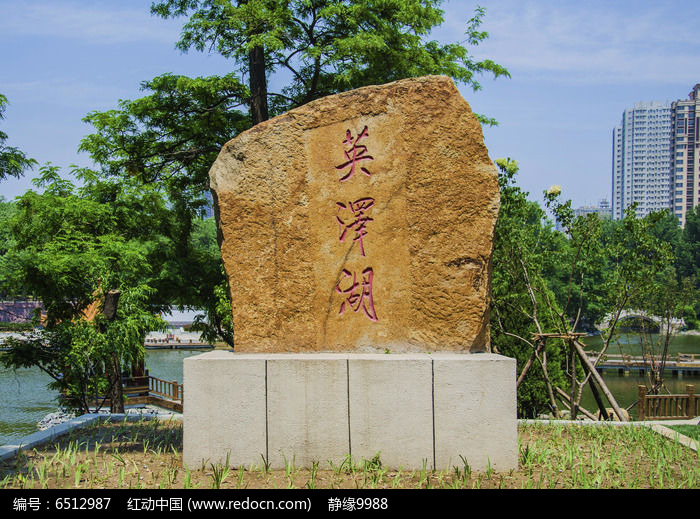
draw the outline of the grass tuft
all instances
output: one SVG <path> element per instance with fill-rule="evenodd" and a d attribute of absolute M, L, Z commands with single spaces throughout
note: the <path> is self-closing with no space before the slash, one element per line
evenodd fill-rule
<path fill-rule="evenodd" d="M 272 470 L 270 460 L 263 457 L 261 466 L 231 468 L 229 456 L 224 463 L 213 464 L 204 459 L 200 467 L 192 469 L 182 464 L 182 424 L 178 422 L 139 421 L 118 423 L 103 422 L 68 435 L 58 441 L 24 452 L 0 464 L 0 488 L 16 489 L 45 488 L 163 488 L 168 489 L 213 488 L 427 488 L 697 488 L 700 484 L 700 466 L 697 453 L 644 427 L 607 427 L 522 424 L 519 428 L 518 451 L 519 469 L 499 473 L 490 459 L 485 456 L 483 471 L 475 470 L 476 461 L 463 458 L 449 470 L 440 471 L 428 467 L 427 459 L 416 471 L 393 470 L 385 466 L 379 453 L 357 464 L 348 454 L 339 465 L 329 461 L 325 467 L 315 460 L 309 468 L 297 468 L 295 455 L 284 459 L 284 469 Z"/>

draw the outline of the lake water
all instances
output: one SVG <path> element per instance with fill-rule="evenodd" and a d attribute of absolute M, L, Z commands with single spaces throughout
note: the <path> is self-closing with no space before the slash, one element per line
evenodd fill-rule
<path fill-rule="evenodd" d="M 0 368 L 0 445 L 4 445 L 36 431 L 36 424 L 46 415 L 57 410 L 56 393 L 47 388 L 47 384 L 51 381 L 50 377 L 36 368 L 24 369 L 16 371 Z M 190 350 L 171 350 L 146 350 L 146 365 L 151 375 L 166 380 L 182 382 L 183 360 L 189 356 L 198 355 L 202 351 Z M 626 407 L 637 399 L 637 384 L 644 384 L 644 378 L 633 373 L 629 377 L 607 373 L 602 375 L 621 406 Z M 700 336 L 675 336 L 670 350 L 674 356 L 676 352 L 700 354 Z M 666 386 L 674 393 L 685 393 L 685 384 L 696 384 L 696 395 L 700 390 L 700 376 L 676 378 L 667 373 Z M 621 338 L 620 343 L 608 349 L 608 353 L 641 354 L 641 348 L 635 340 L 634 335 Z M 594 350 L 599 349 L 601 342 L 599 337 L 585 337 L 587 348 Z M 592 395 L 586 392 L 581 404 L 587 409 L 592 410 L 596 409 Z M 632 411 L 632 417 L 636 418 L 636 410 Z"/>
<path fill-rule="evenodd" d="M 56 400 L 57 393 L 46 388 L 52 379 L 37 368 L 20 369 L 16 371 L 0 367 L 0 445 L 4 445 L 37 431 L 36 424 L 48 414 L 56 411 L 58 407 Z M 183 374 L 183 359 L 203 352 L 194 350 L 168 350 L 146 350 L 146 366 L 152 376 L 166 380 L 182 382 Z"/>
<path fill-rule="evenodd" d="M 603 373 L 603 379 L 620 406 L 625 408 L 636 402 L 638 395 L 638 385 L 644 385 L 647 381 L 644 375 L 640 375 L 638 371 L 633 371 L 628 375 L 623 375 L 607 372 Z M 610 345 L 606 353 L 614 355 L 622 354 L 640 357 L 643 353 L 638 333 L 621 334 L 618 339 Z M 669 347 L 669 360 L 673 360 L 678 353 L 693 353 L 700 356 L 700 335 L 678 335 L 673 337 Z M 673 377 L 670 371 L 666 371 L 663 383 L 672 394 L 686 394 L 686 384 L 694 384 L 696 388 L 696 394 L 700 389 L 700 375 Z M 598 408 L 590 391 L 587 387 L 583 395 L 581 405 L 592 412 L 596 412 Z M 602 347 L 602 339 L 598 337 L 584 337 L 583 341 L 587 346 L 586 350 L 599 351 Z M 630 412 L 630 417 L 636 420 L 637 412 L 635 407 Z M 658 335 L 649 336 L 653 345 L 657 343 Z M 656 352 L 659 347 L 655 346 L 651 350 Z"/>

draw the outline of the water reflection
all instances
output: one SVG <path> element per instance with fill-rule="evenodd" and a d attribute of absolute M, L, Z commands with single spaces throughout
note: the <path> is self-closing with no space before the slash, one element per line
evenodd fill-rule
<path fill-rule="evenodd" d="M 638 356 L 642 356 L 642 347 L 639 334 L 631 333 L 618 335 L 611 343 L 607 351 L 610 354 L 621 354 Z M 680 353 L 693 353 L 700 354 L 700 335 L 677 335 L 671 339 L 669 347 L 669 355 L 673 357 Z M 599 351 L 602 347 L 603 342 L 601 336 L 591 336 L 589 337 L 584 337 L 582 342 L 586 345 L 586 351 Z M 656 346 L 659 337 L 658 334 L 651 334 L 649 338 L 652 342 Z"/>
<path fill-rule="evenodd" d="M 602 377 L 620 406 L 626 408 L 633 404 L 637 399 L 639 385 L 645 385 L 647 381 L 646 376 L 633 369 L 627 376 L 611 372 L 603 372 Z M 613 355 L 622 355 L 643 356 L 643 350 L 639 333 L 620 334 L 611 344 L 606 353 Z M 669 348 L 669 360 L 674 360 L 678 353 L 692 353 L 700 356 L 700 335 L 676 335 L 671 341 Z M 697 392 L 700 388 L 700 376 L 692 376 L 674 377 L 668 369 L 665 373 L 665 385 L 668 392 L 675 394 L 686 394 L 686 384 L 694 384 Z M 593 413 L 597 412 L 597 405 L 590 390 L 587 385 L 582 398 L 581 405 Z M 594 337 L 584 337 L 583 341 L 587 351 L 600 351 L 604 342 L 599 335 Z M 658 334 L 651 334 L 649 338 L 655 347 L 659 338 Z M 630 411 L 630 417 L 636 420 L 637 413 L 636 407 Z M 657 353 L 656 348 L 651 351 Z"/>

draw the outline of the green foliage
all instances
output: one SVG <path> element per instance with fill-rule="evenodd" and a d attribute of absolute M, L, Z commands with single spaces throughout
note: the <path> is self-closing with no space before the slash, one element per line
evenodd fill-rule
<path fill-rule="evenodd" d="M 683 311 L 683 316 L 690 328 L 696 329 L 700 328 L 700 295 L 697 294 L 700 289 L 700 206 L 696 206 L 693 211 L 689 211 L 686 215 L 686 222 L 681 234 L 681 238 L 676 249 L 676 271 L 680 279 L 688 279 L 694 286 L 696 290 L 693 302 L 687 304 Z"/>
<path fill-rule="evenodd" d="M 665 216 L 664 212 L 651 213 L 643 218 L 637 218 L 634 204 L 625 211 L 625 216 L 620 225 L 614 228 L 608 248 L 611 268 L 606 283 L 607 291 L 615 301 L 626 301 L 642 304 L 650 290 L 656 289 L 654 282 L 657 274 L 670 265 L 673 259 L 673 255 L 670 245 L 659 240 L 654 234 L 653 230 Z"/>
<path fill-rule="evenodd" d="M 447 75 L 477 91 L 481 86 L 475 76 L 481 73 L 489 73 L 496 77 L 509 75 L 506 69 L 490 60 L 476 60 L 464 45 L 479 45 L 489 34 L 479 29 L 486 11 L 480 6 L 465 26 L 465 42 L 443 45 L 427 38 L 432 29 L 442 24 L 444 19 L 439 0 L 275 0 L 224 2 L 213 0 L 166 0 L 152 3 L 151 12 L 164 18 L 189 16 L 177 45 L 181 50 L 215 51 L 236 63 L 238 72 L 247 76 L 256 65 L 251 60 L 251 51 L 257 48 L 264 49 L 264 74 L 271 78 L 276 74 L 292 77 L 279 92 L 269 92 L 273 115 L 327 95 L 367 85 L 384 83 L 404 78 L 435 74 Z"/>
<path fill-rule="evenodd" d="M 681 278 L 685 277 L 694 279 L 696 287 L 700 288 L 700 205 L 695 207 L 693 211 L 689 211 L 686 215 L 686 222 L 681 234 L 681 238 L 677 246 L 676 252 L 678 273 Z"/>
<path fill-rule="evenodd" d="M 234 336 L 233 331 L 234 327 L 231 302 L 228 282 L 222 272 L 222 278 L 219 284 L 213 288 L 214 298 L 211 302 L 211 306 L 205 308 L 206 314 L 198 314 L 195 318 L 192 328 L 193 331 L 200 331 L 202 339 L 207 342 L 212 343 L 222 339 L 227 345 L 234 346 Z"/>
<path fill-rule="evenodd" d="M 21 177 L 25 170 L 32 168 L 36 165 L 36 160 L 26 157 L 26 155 L 15 147 L 5 146 L 5 143 L 8 137 L 6 133 L 0 131 L 0 181 L 8 176 L 17 177 Z M 0 120 L 4 119 L 4 113 L 8 103 L 7 99 L 4 95 L 0 94 Z"/>
<path fill-rule="evenodd" d="M 12 217 L 16 214 L 17 209 L 15 203 L 6 201 L 4 197 L 0 195 L 0 266 L 3 257 L 12 245 L 12 235 L 7 224 Z M 2 291 L 2 287 L 0 285 L 0 292 Z"/>
<path fill-rule="evenodd" d="M 94 299 L 93 294 L 98 287 L 105 291 L 126 286 L 135 286 L 147 279 L 152 270 L 148 260 L 158 241 L 158 223 L 164 211 L 163 201 L 157 191 L 129 182 L 104 181 L 88 170 L 74 170 L 73 174 L 84 183 L 79 189 L 70 182 L 61 178 L 56 167 L 46 166 L 41 168 L 39 177 L 33 181 L 37 186 L 45 188 L 43 194 L 29 191 L 16 201 L 17 214 L 9 221 L 14 243 L 5 256 L 4 284 L 17 290 L 24 289 L 42 301 L 47 313 L 47 324 L 51 326 L 59 321 L 75 319 Z"/>
<path fill-rule="evenodd" d="M 531 335 L 557 326 L 556 315 L 550 311 L 541 314 L 533 314 L 533 308 L 546 307 L 545 300 L 554 303 L 555 297 L 548 285 L 546 274 L 561 270 L 557 262 L 565 243 L 546 220 L 544 211 L 536 204 L 527 199 L 527 193 L 522 191 L 514 182 L 519 167 L 515 161 L 502 159 L 495 161 L 499 168 L 499 183 L 501 198 L 501 206 L 494 237 L 491 320 L 492 348 L 501 354 L 516 358 L 519 371 L 526 364 L 532 353 Z M 549 409 L 549 399 L 542 364 L 533 365 L 526 379 L 518 388 L 518 415 L 525 417 L 533 417 Z M 553 385 L 565 387 L 565 356 L 561 348 L 550 342 L 546 350 L 547 364 L 547 375 Z"/>
<path fill-rule="evenodd" d="M 245 89 L 232 74 L 223 77 L 191 78 L 166 74 L 142 83 L 142 89 L 152 93 L 135 101 L 121 101 L 119 110 L 89 113 L 84 120 L 95 128 L 96 133 L 86 136 L 81 142 L 79 150 L 88 152 L 93 160 L 101 166 L 103 176 L 131 178 L 146 185 L 158 182 L 166 193 L 179 205 L 182 212 L 200 215 L 205 204 L 204 192 L 209 186 L 208 171 L 225 142 L 251 125 L 248 117 L 237 109 L 246 94 Z"/>
<path fill-rule="evenodd" d="M 574 370 L 576 355 L 572 343 L 557 338 L 583 329 L 590 330 L 607 315 L 611 317 L 609 328 L 603 334 L 605 349 L 612 338 L 621 312 L 625 310 L 645 311 L 670 321 L 682 314 L 697 315 L 692 305 L 697 296 L 689 279 L 678 279 L 673 266 L 673 248 L 682 249 L 684 242 L 675 220 L 662 211 L 637 219 L 634 206 L 628 209 L 623 220 L 617 222 L 601 221 L 596 214 L 575 217 L 570 202 L 561 200 L 561 187 L 554 186 L 544 193 L 544 204 L 562 226 L 562 233 L 553 230 L 542 209 L 517 187 L 514 179 L 518 169 L 516 162 L 509 160 L 496 160 L 500 170 L 501 209 L 495 235 L 493 259 L 492 346 L 501 353 L 519 359 L 518 408 L 520 416 L 534 416 L 548 408 L 556 410 L 556 387 L 567 394 L 582 373 L 578 367 Z M 668 349 L 668 335 L 656 345 L 649 344 L 648 352 L 663 357 Z"/>
<path fill-rule="evenodd" d="M 158 225 L 165 211 L 162 198 L 157 191 L 132 182 L 115 182 L 102 179 L 90 170 L 74 170 L 74 175 L 84 184 L 79 188 L 59 176 L 57 167 L 45 166 L 34 184 L 45 189 L 42 195 L 30 190 L 16 201 L 16 213 L 8 223 L 14 240 L 3 259 L 2 282 L 11 289 L 27 291 L 42 301 L 45 311 L 42 331 L 10 342 L 11 350 L 2 357 L 4 365 L 16 367 L 37 365 L 54 379 L 53 387 L 60 390 L 65 404 L 86 411 L 89 396 L 99 395 L 121 383 L 121 369 L 143 358 L 143 339 L 150 329 L 164 329 L 164 323 L 153 315 L 157 309 L 150 304 L 155 292 L 147 283 L 154 276 L 149 259 L 159 247 Z M 94 320 L 88 320 L 84 314 L 88 307 L 103 300 L 109 291 L 121 292 L 114 320 L 98 312 Z"/>

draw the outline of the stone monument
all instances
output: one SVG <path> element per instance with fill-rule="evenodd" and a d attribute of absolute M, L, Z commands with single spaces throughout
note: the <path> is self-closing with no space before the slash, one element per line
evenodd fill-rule
<path fill-rule="evenodd" d="M 367 459 L 381 451 L 385 466 L 420 467 L 425 459 L 432 468 L 447 468 L 464 455 L 474 467 L 514 468 L 517 464 L 515 405 L 515 360 L 489 353 L 490 260 L 499 205 L 497 173 L 484 144 L 480 125 L 450 78 L 433 76 L 367 87 L 317 100 L 258 125 L 225 144 L 210 173 L 219 227 L 222 254 L 232 293 L 236 353 L 214 352 L 185 360 L 185 461 L 191 465 L 203 459 L 225 459 L 246 466 L 264 456 L 275 467 L 294 455 L 299 463 L 342 460 L 346 454 Z"/>
<path fill-rule="evenodd" d="M 225 145 L 210 172 L 212 189 L 216 197 L 222 240 L 222 254 L 231 285 L 235 320 L 235 349 L 240 352 L 321 351 L 488 351 L 490 257 L 499 205 L 497 174 L 483 141 L 481 127 L 449 77 L 426 77 L 355 90 L 315 101 L 247 131 Z"/>

